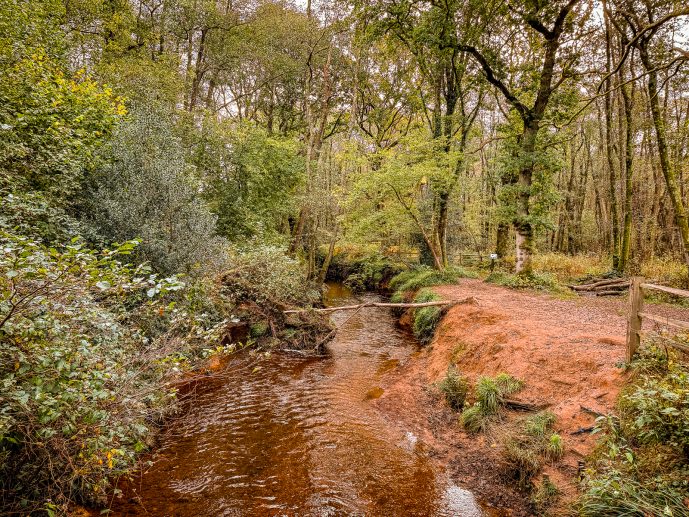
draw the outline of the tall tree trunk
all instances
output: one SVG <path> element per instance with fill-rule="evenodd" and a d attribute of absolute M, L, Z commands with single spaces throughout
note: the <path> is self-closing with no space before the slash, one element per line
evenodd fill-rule
<path fill-rule="evenodd" d="M 624 272 L 627 268 L 630 255 L 632 222 L 633 181 L 633 156 L 634 152 L 633 135 L 633 124 L 632 99 L 627 86 L 621 86 L 621 94 L 623 99 L 623 103 L 625 120 L 624 164 L 625 174 L 625 189 L 624 220 L 620 252 L 619 271 Z M 620 81 L 623 82 L 623 77 L 620 77 Z"/>
<path fill-rule="evenodd" d="M 667 190 L 673 207 L 675 219 L 679 232 L 682 244 L 685 263 L 689 266 L 689 222 L 676 175 L 669 157 L 665 124 L 658 97 L 658 83 L 657 72 L 651 60 L 646 46 L 640 43 L 639 48 L 641 60 L 648 75 L 647 85 L 652 116 L 655 129 L 660 163 L 662 172 L 667 186 Z"/>

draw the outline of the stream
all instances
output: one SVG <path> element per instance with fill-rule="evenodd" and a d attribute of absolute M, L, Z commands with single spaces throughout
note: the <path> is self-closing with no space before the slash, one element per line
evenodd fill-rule
<path fill-rule="evenodd" d="M 150 466 L 134 480 L 127 496 L 113 501 L 111 515 L 197 516 L 356 515 L 478 516 L 483 514 L 472 493 L 455 485 L 421 452 L 415 436 L 388 423 L 370 401 L 382 395 L 381 376 L 409 358 L 419 348 L 412 335 L 399 327 L 389 309 L 365 309 L 352 317 L 352 311 L 333 312 L 334 324 L 343 326 L 329 345 L 327 358 L 306 358 L 277 352 L 261 360 L 239 353 L 219 375 L 214 375 L 210 385 L 198 390 L 188 412 L 173 423 L 163 437 Z M 327 299 L 330 305 L 352 304 L 353 294 L 338 284 L 330 284 Z M 371 302 L 378 297 L 368 293 L 359 298 Z"/>

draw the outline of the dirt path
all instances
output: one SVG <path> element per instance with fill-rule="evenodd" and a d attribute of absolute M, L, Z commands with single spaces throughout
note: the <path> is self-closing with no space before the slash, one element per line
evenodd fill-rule
<path fill-rule="evenodd" d="M 517 395 L 520 400 L 537 404 L 547 404 L 557 417 L 555 428 L 564 439 L 567 452 L 560 465 L 546 467 L 544 471 L 563 491 L 566 499 L 574 496 L 578 465 L 592 449 L 596 437 L 587 433 L 571 434 L 594 424 L 595 417 L 581 407 L 602 413 L 613 411 L 616 399 L 626 375 L 620 367 L 624 358 L 624 344 L 626 328 L 626 299 L 579 298 L 565 301 L 550 295 L 515 291 L 476 280 L 463 280 L 457 285 L 436 287 L 436 292 L 449 300 L 474 296 L 478 304 L 454 306 L 443 320 L 433 342 L 391 375 L 383 396 L 377 403 L 382 411 L 410 426 L 442 462 L 448 464 L 454 478 L 494 506 L 512 508 L 511 515 L 530 515 L 527 499 L 502 475 L 499 439 L 494 436 L 467 436 L 457 422 L 457 415 L 451 412 L 430 385 L 444 376 L 449 363 L 454 359 L 459 370 L 473 381 L 480 376 L 506 372 L 525 381 L 526 387 Z M 689 311 L 666 306 L 653 306 L 652 311 L 658 314 L 689 319 Z"/>

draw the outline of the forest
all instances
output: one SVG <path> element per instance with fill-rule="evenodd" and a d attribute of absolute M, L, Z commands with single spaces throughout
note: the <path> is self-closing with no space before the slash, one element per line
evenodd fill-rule
<path fill-rule="evenodd" d="M 476 277 L 508 288 L 570 296 L 569 284 L 621 279 L 609 294 L 636 275 L 673 288 L 689 288 L 689 5 L 678 0 L 255 0 L 1 0 L 0 9 L 0 515 L 65 515 L 78 507 L 101 508 L 155 446 L 158 433 L 183 405 L 175 382 L 218 357 L 241 353 L 318 350 L 336 333 L 325 312 L 284 313 L 288 308 L 322 307 L 325 281 L 337 280 L 358 292 L 386 289 L 393 302 L 429 303 L 439 296 L 419 289 Z M 683 358 L 668 352 L 664 360 L 644 354 L 639 371 L 656 374 L 621 394 L 623 418 L 597 414 L 608 452 L 599 452 L 567 508 L 579 515 L 689 515 L 689 371 Z M 423 308 L 412 323 L 420 343 L 429 343 L 445 309 Z M 444 387 L 451 410 L 461 411 L 468 387 L 449 369 Z M 659 300 L 681 310 L 683 302 L 670 297 Z M 498 400 L 510 398 L 487 381 Z M 542 495 L 549 484 L 528 488 Z"/>

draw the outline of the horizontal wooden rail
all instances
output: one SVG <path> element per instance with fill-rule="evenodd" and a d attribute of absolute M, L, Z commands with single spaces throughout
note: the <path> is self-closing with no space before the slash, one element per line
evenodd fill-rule
<path fill-rule="evenodd" d="M 689 297 L 689 291 L 660 285 L 656 284 L 644 283 L 642 277 L 633 277 L 630 282 L 629 297 L 629 308 L 627 332 L 627 343 L 626 358 L 629 363 L 640 345 L 642 317 L 660 324 L 674 327 L 689 330 L 689 322 L 652 314 L 643 311 L 643 290 L 655 290 L 678 296 Z M 689 352 L 689 345 L 668 340 L 666 344 L 685 352 Z"/>
<path fill-rule="evenodd" d="M 656 290 L 677 296 L 684 297 L 689 297 L 689 290 L 686 290 L 674 288 L 656 284 L 642 283 L 639 287 L 646 289 L 651 289 Z"/>

